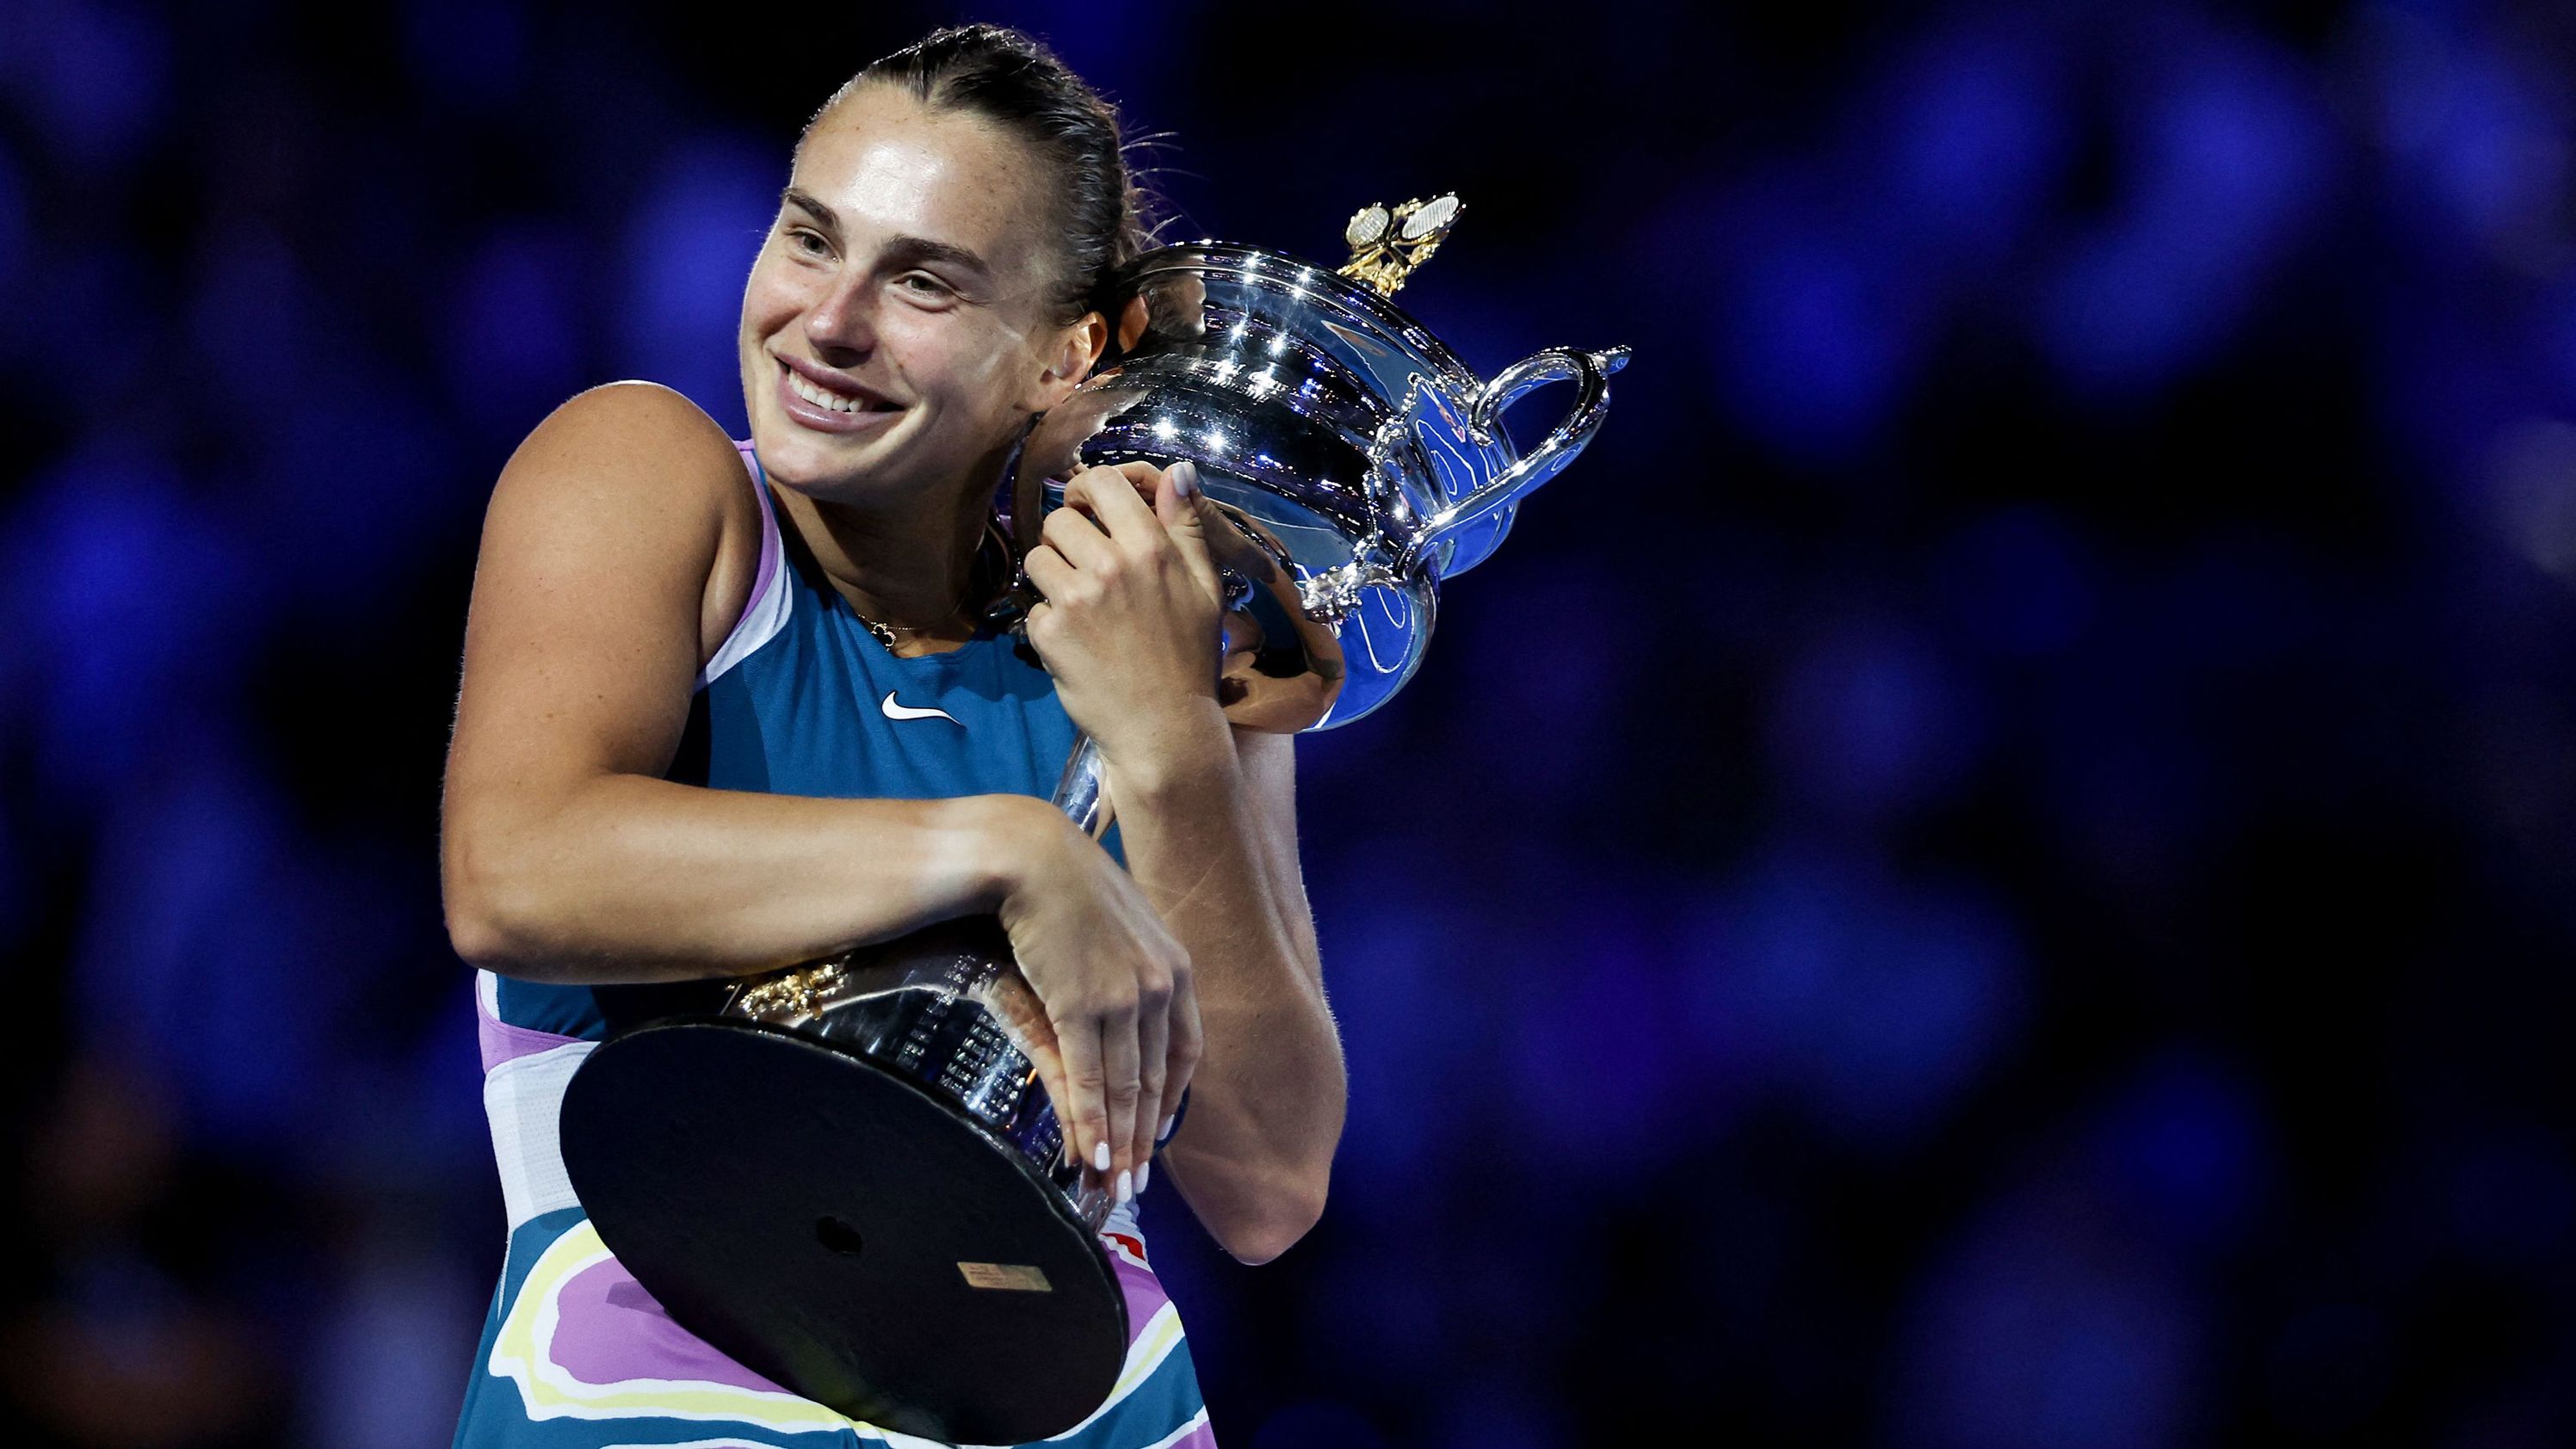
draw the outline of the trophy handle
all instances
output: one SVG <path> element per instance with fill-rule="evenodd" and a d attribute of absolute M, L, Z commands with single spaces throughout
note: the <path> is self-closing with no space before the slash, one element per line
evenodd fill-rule
<path fill-rule="evenodd" d="M 1526 393 L 1552 382 L 1571 380 L 1578 384 L 1574 404 L 1539 445 L 1500 474 L 1453 501 L 1432 519 L 1413 550 L 1416 556 L 1552 478 L 1583 450 L 1606 416 L 1609 376 L 1625 366 L 1631 349 L 1619 346 L 1591 352 L 1563 347 L 1544 349 L 1504 369 L 1480 390 L 1467 408 L 1467 423 L 1473 442 L 1490 447 L 1499 415 Z"/>

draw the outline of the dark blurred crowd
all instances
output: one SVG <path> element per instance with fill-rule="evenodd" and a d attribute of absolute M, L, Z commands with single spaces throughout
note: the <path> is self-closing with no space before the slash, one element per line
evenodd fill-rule
<path fill-rule="evenodd" d="M 1122 103 L 1183 237 L 1217 235 L 1331 260 L 1354 207 L 1460 190 L 1466 215 L 1400 301 L 1487 373 L 1543 345 L 1634 346 L 1602 438 L 1445 597 L 1440 637 L 1408 693 L 1360 726 L 1300 743 L 1305 864 L 1353 1090 L 1328 1216 L 1307 1242 L 1258 1270 L 1225 1261 L 1166 1193 L 1143 1210 L 1226 1443 L 1256 1449 L 1724 1443 L 1832 1446 L 2553 1445 L 2576 1442 L 2576 1180 L 2567 1049 L 2576 861 L 2576 13 L 2557 3 L 1193 6 L 1176 3 L 680 10 L 488 0 L 182 6 L 9 0 L 0 21 L 0 918 L 10 1190 L 0 1214 L 0 1435 L 12 1444 L 405 1448 L 446 1443 L 502 1245 L 464 967 L 440 924 L 436 801 L 481 507 L 502 460 L 555 402 L 611 377 L 667 381 L 743 434 L 733 343 L 741 286 L 804 117 L 858 64 L 955 18 L 1026 25 Z"/>

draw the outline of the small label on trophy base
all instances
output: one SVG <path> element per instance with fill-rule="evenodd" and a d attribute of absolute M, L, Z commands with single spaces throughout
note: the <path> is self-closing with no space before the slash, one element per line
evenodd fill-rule
<path fill-rule="evenodd" d="M 1003 1264 L 960 1261 L 957 1265 L 969 1286 L 980 1289 L 1049 1292 L 1053 1289 L 1041 1269 L 1032 1265 Z"/>

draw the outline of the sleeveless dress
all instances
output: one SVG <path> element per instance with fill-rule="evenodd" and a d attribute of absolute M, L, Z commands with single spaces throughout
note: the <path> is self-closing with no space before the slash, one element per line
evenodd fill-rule
<path fill-rule="evenodd" d="M 557 1119 L 566 1081 L 612 1028 L 675 1010 L 715 1008 L 723 982 L 609 988 L 532 983 L 476 972 L 484 1094 L 509 1224 L 507 1253 L 467 1386 L 455 1449 L 735 1449 L 843 1449 L 863 1445 L 926 1446 L 931 1442 L 855 1421 L 768 1382 L 676 1324 L 606 1250 L 570 1188 L 558 1147 Z M 983 630 L 956 651 L 910 658 L 895 657 L 865 628 L 783 521 L 750 442 L 737 442 L 762 504 L 763 543 L 753 592 L 741 618 L 697 679 L 681 745 L 665 778 L 719 788 L 845 798 L 939 798 L 1004 791 L 1050 797 L 1076 733 L 1044 671 L 1015 655 L 1010 637 Z M 1212 1449 L 1215 1442 L 1178 1316 L 1149 1265 L 1131 1201 L 1114 1211 L 1101 1233 L 1128 1306 L 1131 1343 L 1112 1395 L 1088 1421 L 1046 1442 L 1076 1449 Z M 1104 841 L 1122 859 L 1113 825 Z"/>

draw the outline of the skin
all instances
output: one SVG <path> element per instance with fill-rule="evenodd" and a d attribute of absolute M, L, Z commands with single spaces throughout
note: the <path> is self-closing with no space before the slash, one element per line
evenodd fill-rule
<path fill-rule="evenodd" d="M 450 938 L 469 962 L 528 979 L 598 983 L 750 975 L 972 912 L 999 915 L 1056 1039 L 1037 1059 L 1075 1147 L 1108 1184 L 1146 1171 L 1157 1129 L 1191 1088 L 1190 1118 L 1161 1158 L 1194 1211 L 1235 1257 L 1262 1262 L 1295 1241 L 1319 1215 L 1346 1099 L 1342 1059 L 1323 991 L 1295 847 L 1290 740 L 1230 729 L 1213 698 L 1214 581 L 1188 481 L 1139 464 L 1077 476 L 1027 565 L 1047 598 L 1028 626 L 1070 716 L 1100 741 L 1131 870 L 1034 797 L 995 794 L 942 801 L 840 800 L 705 789 L 666 781 L 695 680 L 748 600 L 761 537 L 757 498 L 725 433 L 682 396 L 631 382 L 584 392 L 543 421 L 504 467 L 485 522 L 443 805 L 442 864 Z M 898 653 L 956 648 L 974 629 L 958 612 L 993 476 L 1030 414 L 1059 403 L 1097 361 L 1108 331 L 1098 314 L 1062 319 L 1048 168 L 1015 137 L 975 116 L 927 109 L 898 90 L 861 87 L 815 124 L 798 150 L 787 194 L 746 284 L 738 349 L 753 436 L 786 518 L 855 609 L 904 631 Z M 812 427 L 779 392 L 789 360 L 884 411 L 856 433 Z"/>

